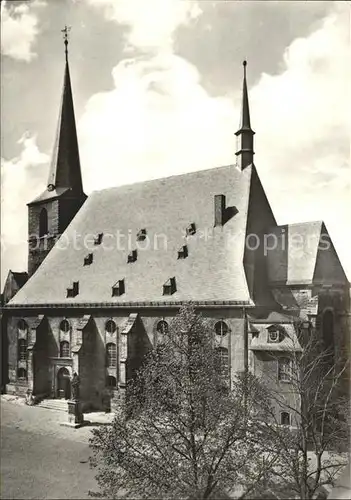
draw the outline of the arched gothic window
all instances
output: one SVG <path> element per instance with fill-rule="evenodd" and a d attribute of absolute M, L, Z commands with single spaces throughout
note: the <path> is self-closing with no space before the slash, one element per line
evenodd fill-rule
<path fill-rule="evenodd" d="M 215 349 L 217 361 L 217 365 L 219 373 L 224 376 L 228 376 L 229 360 L 229 352 L 227 348 L 222 347 L 218 347 Z"/>
<path fill-rule="evenodd" d="M 164 334 L 167 334 L 169 330 L 169 326 L 167 322 L 163 320 L 162 320 L 157 323 L 157 327 L 156 328 L 157 332 Z"/>
<path fill-rule="evenodd" d="M 106 366 L 110 368 L 112 367 L 116 367 L 117 365 L 117 353 L 116 344 L 112 343 L 108 343 L 106 346 Z"/>
<path fill-rule="evenodd" d="M 228 328 L 227 324 L 223 321 L 220 321 L 215 324 L 215 331 L 217 335 L 222 337 L 226 335 L 227 334 L 229 329 Z"/>
<path fill-rule="evenodd" d="M 41 237 L 47 234 L 48 232 L 48 217 L 47 210 L 44 208 L 42 208 L 41 212 L 40 210 L 39 221 L 39 237 Z"/>
<path fill-rule="evenodd" d="M 323 313 L 322 328 L 322 335 L 324 346 L 324 348 L 328 353 L 331 359 L 334 355 L 334 316 L 332 310 L 328 310 Z"/>
<path fill-rule="evenodd" d="M 280 416 L 281 418 L 281 425 L 285 425 L 289 426 L 290 424 L 290 414 L 287 412 L 281 412 Z"/>
<path fill-rule="evenodd" d="M 278 378 L 280 381 L 284 381 L 286 382 L 291 381 L 292 371 L 292 360 L 289 358 L 284 357 L 278 359 Z"/>
<path fill-rule="evenodd" d="M 21 361 L 26 361 L 27 359 L 27 341 L 24 339 L 19 339 L 18 344 L 18 360 Z"/>
<path fill-rule="evenodd" d="M 70 355 L 70 346 L 68 341 L 61 341 L 60 344 L 60 357 L 69 357 Z"/>

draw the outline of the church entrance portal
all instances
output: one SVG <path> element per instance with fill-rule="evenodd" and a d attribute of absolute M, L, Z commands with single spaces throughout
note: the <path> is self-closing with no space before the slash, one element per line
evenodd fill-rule
<path fill-rule="evenodd" d="M 65 368 L 63 367 L 58 371 L 57 376 L 57 397 L 60 398 L 69 399 L 71 394 L 71 387 L 69 371 Z"/>

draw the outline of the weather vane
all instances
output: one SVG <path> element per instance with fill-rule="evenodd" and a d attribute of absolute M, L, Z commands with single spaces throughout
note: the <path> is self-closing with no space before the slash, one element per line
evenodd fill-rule
<path fill-rule="evenodd" d="M 69 33 L 71 29 L 71 27 L 68 27 L 66 24 L 64 28 L 60 31 L 65 35 L 63 35 L 65 47 L 65 51 L 66 59 L 67 61 L 68 53 L 68 49 L 67 49 L 69 37 Z"/>

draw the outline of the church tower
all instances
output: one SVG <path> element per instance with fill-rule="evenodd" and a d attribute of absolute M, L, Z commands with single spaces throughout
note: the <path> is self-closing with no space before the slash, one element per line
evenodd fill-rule
<path fill-rule="evenodd" d="M 255 132 L 251 129 L 250 116 L 248 94 L 247 88 L 246 73 L 246 69 L 247 63 L 245 60 L 243 63 L 244 70 L 243 87 L 242 106 L 241 125 L 239 130 L 235 134 L 238 138 L 238 151 L 236 152 L 237 160 L 237 164 L 242 170 L 253 163 L 254 149 L 254 136 Z"/>
<path fill-rule="evenodd" d="M 76 128 L 72 93 L 68 60 L 68 28 L 63 29 L 65 48 L 65 68 L 63 90 L 58 123 L 57 133 L 53 151 L 46 190 L 28 205 L 28 230 L 29 234 L 28 241 L 28 273 L 30 277 L 43 261 L 54 245 L 56 241 L 72 220 L 83 204 L 86 198 L 83 190 Z"/>

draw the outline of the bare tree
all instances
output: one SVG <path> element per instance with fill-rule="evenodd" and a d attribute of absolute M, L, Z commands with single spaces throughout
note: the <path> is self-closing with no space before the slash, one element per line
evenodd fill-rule
<path fill-rule="evenodd" d="M 111 428 L 100 428 L 95 431 L 90 445 L 93 451 L 92 464 L 98 471 L 96 478 L 101 492 L 93 494 L 112 498 L 172 498 L 187 499 L 230 498 L 227 493 L 245 499 L 265 482 L 267 474 L 276 458 L 277 452 L 267 453 L 259 423 L 267 418 L 266 411 L 267 405 L 261 400 L 263 393 L 253 376 L 245 375 L 237 377 L 229 389 L 228 377 L 224 378 L 224 368 L 214 348 L 213 332 L 205 320 L 190 307 L 184 307 L 165 333 L 163 340 L 148 356 L 135 381 L 129 386 L 124 409 L 116 417 Z"/>
<path fill-rule="evenodd" d="M 302 328 L 302 323 L 298 321 L 294 324 L 295 336 L 290 339 L 290 347 L 286 352 L 277 354 L 275 358 L 283 372 L 283 380 L 277 385 L 266 383 L 267 396 L 273 402 L 273 407 L 265 409 L 271 413 L 271 420 L 263 424 L 263 430 L 266 434 L 270 452 L 279 451 L 279 458 L 272 469 L 272 489 L 277 494 L 290 488 L 293 497 L 303 499 L 322 498 L 325 485 L 333 485 L 336 477 L 348 462 L 349 423 L 348 370 L 347 353 L 339 352 L 336 359 L 333 347 L 326 346 L 318 336 L 315 330 Z M 277 410 L 280 410 L 280 418 L 277 417 Z"/>

